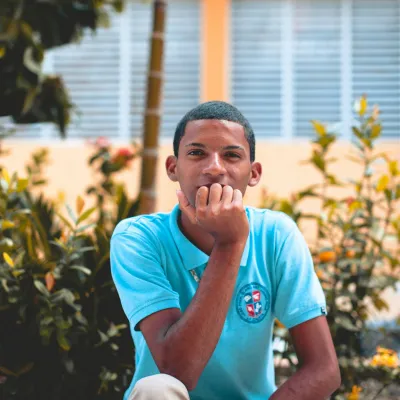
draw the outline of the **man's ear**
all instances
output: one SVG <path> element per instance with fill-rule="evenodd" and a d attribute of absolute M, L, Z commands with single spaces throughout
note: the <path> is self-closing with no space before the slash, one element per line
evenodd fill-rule
<path fill-rule="evenodd" d="M 258 162 L 253 162 L 252 164 L 251 171 L 251 175 L 248 184 L 248 186 L 252 187 L 256 186 L 259 182 L 261 178 L 262 172 L 262 165 Z"/>
<path fill-rule="evenodd" d="M 177 158 L 174 156 L 171 155 L 167 157 L 165 164 L 167 174 L 170 180 L 174 182 L 178 182 L 177 171 Z"/>

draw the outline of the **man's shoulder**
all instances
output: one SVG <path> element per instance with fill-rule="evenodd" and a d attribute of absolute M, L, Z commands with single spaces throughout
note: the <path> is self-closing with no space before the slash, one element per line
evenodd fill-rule
<path fill-rule="evenodd" d="M 290 233 L 296 229 L 296 224 L 292 218 L 286 214 L 280 211 L 278 211 L 253 207 L 246 207 L 248 214 L 250 220 L 253 225 L 253 229 L 256 231 L 261 232 L 265 235 L 273 235 L 274 237 L 279 236 L 283 238 L 287 237 Z"/>
<path fill-rule="evenodd" d="M 167 227 L 169 219 L 169 213 L 158 212 L 158 213 L 145 214 L 127 218 L 120 221 L 116 226 L 113 232 L 112 237 L 122 234 L 131 235 L 135 236 L 139 234 L 147 235 L 152 234 L 156 234 L 156 236 L 158 232 L 165 232 L 165 228 Z"/>

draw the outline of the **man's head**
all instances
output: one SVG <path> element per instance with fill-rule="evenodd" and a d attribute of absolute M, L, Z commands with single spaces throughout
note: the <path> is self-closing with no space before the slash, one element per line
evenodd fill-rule
<path fill-rule="evenodd" d="M 178 158 L 179 150 L 179 145 L 181 140 L 185 133 L 186 126 L 190 121 L 207 120 L 223 120 L 237 123 L 243 127 L 245 136 L 248 142 L 250 150 L 250 161 L 254 163 L 255 157 L 255 138 L 253 130 L 249 122 L 239 110 L 234 106 L 228 103 L 221 101 L 212 101 L 203 103 L 186 113 L 186 115 L 181 119 L 176 128 L 173 143 L 174 155 Z"/>
<path fill-rule="evenodd" d="M 253 130 L 245 117 L 233 106 L 224 102 L 214 101 L 201 104 L 186 114 L 177 126 L 174 139 L 174 156 L 169 156 L 166 162 L 167 173 L 172 181 L 179 182 L 180 186 L 190 203 L 194 206 L 197 190 L 202 186 L 209 186 L 213 183 L 218 183 L 222 185 L 229 185 L 245 193 L 247 186 L 256 186 L 261 176 L 261 165 L 255 161 L 255 142 Z"/>

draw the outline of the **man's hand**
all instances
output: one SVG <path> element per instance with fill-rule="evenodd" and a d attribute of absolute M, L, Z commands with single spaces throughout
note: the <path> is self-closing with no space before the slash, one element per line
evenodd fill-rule
<path fill-rule="evenodd" d="M 193 224 L 197 224 L 203 229 L 214 237 L 216 243 L 220 244 L 241 243 L 246 242 L 249 232 L 249 224 L 243 204 L 243 197 L 241 191 L 230 186 L 222 186 L 216 183 L 211 186 L 210 192 L 206 186 L 200 187 L 197 193 L 195 207 L 192 206 L 182 191 L 177 191 L 180 209 L 188 218 Z"/>

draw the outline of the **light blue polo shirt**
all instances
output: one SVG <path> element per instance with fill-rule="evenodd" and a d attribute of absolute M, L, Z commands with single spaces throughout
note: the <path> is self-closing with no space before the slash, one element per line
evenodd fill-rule
<path fill-rule="evenodd" d="M 245 207 L 250 227 L 249 237 L 241 259 L 236 285 L 220 339 L 194 390 L 190 392 L 191 399 L 228 399 L 265 400 L 276 390 L 274 371 L 272 339 L 273 324 L 275 317 L 289 328 L 326 313 L 324 294 L 315 272 L 309 250 L 303 237 L 293 220 L 279 212 L 251 207 Z M 199 287 L 189 270 L 194 269 L 199 277 L 203 276 L 209 257 L 189 241 L 180 230 L 177 221 L 180 211 L 177 204 L 171 213 L 158 213 L 125 219 L 116 226 L 111 242 L 111 271 L 125 313 L 128 319 L 136 350 L 135 360 L 136 370 L 130 386 L 124 395 L 126 400 L 138 379 L 159 373 L 142 333 L 137 330 L 137 324 L 152 313 L 168 308 L 179 308 L 183 313 Z M 218 308 L 219 294 L 216 290 L 214 307 Z"/>

